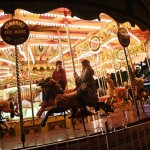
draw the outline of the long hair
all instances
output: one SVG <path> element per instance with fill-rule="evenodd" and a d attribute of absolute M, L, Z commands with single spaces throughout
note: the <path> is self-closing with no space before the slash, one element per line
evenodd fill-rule
<path fill-rule="evenodd" d="M 90 61 L 87 59 L 83 59 L 85 60 L 81 60 L 83 61 L 81 62 L 84 67 L 89 69 L 93 71 L 93 75 L 94 75 L 94 71 L 90 64 Z"/>

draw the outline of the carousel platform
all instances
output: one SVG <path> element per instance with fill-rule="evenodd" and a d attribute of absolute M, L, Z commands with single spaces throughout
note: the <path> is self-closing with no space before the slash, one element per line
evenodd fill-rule
<path fill-rule="evenodd" d="M 74 127 L 73 129 L 72 122 L 69 118 L 68 120 L 69 115 L 66 116 L 66 127 L 65 124 L 64 118 L 63 116 L 59 116 L 49 117 L 47 124 L 44 128 L 41 128 L 40 125 L 41 120 L 38 120 L 38 121 L 35 126 L 35 130 L 33 132 L 33 128 L 32 126 L 25 123 L 24 125 L 25 127 L 25 139 L 24 148 L 21 140 L 20 135 L 15 134 L 14 136 L 9 136 L 11 135 L 7 134 L 0 140 L 0 150 L 25 149 L 59 149 L 56 144 L 67 143 L 69 142 L 67 141 L 74 141 L 78 139 L 83 140 L 85 136 L 86 138 L 91 136 L 98 135 L 102 134 L 101 135 L 105 134 L 106 122 L 108 123 L 108 127 L 113 129 L 118 130 L 125 127 L 126 128 L 135 125 L 150 121 L 150 111 L 147 111 L 145 114 L 141 108 L 139 108 L 140 114 L 140 121 L 137 115 L 135 106 L 131 106 L 126 109 L 123 111 L 120 107 L 119 109 L 115 109 L 115 112 L 110 114 L 109 116 L 103 116 L 99 113 L 92 116 L 87 117 L 84 121 L 85 121 L 86 131 L 82 123 L 82 119 L 75 119 L 74 122 Z M 65 150 L 69 149 L 76 150 L 77 148 L 81 149 L 81 145 L 79 146 L 77 141 L 76 146 L 66 147 L 61 146 L 60 150 Z M 101 144 L 105 141 L 100 141 Z M 31 122 L 31 119 L 27 121 Z M 64 145 L 67 146 L 67 144 Z"/>

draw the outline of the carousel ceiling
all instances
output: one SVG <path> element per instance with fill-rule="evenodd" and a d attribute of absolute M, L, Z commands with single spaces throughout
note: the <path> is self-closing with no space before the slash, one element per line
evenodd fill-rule
<path fill-rule="evenodd" d="M 96 19 L 99 18 L 99 14 L 101 13 L 105 13 L 112 17 L 115 20 L 120 23 L 123 23 L 129 21 L 132 25 L 133 27 L 136 23 L 142 30 L 150 29 L 150 23 L 149 19 L 150 11 L 150 1 L 148 0 L 113 0 L 113 3 L 112 0 L 91 0 L 93 1 L 85 0 L 79 0 L 81 1 L 73 0 L 46 0 L 38 1 L 38 2 L 34 0 L 14 0 L 16 1 L 9 0 L 5 0 L 0 3 L 0 9 L 4 10 L 4 12 L 10 14 L 8 13 L 13 14 L 15 10 L 19 8 L 22 9 L 29 11 L 33 13 L 37 13 L 39 14 L 46 13 L 57 8 L 61 8 L 63 7 L 67 8 L 72 12 L 72 16 L 76 16 L 83 19 L 90 20 Z"/>
<path fill-rule="evenodd" d="M 29 26 L 30 32 L 29 39 L 23 44 L 18 46 L 19 53 L 20 73 L 22 81 L 29 79 L 28 69 L 31 71 L 31 78 L 34 80 L 42 77 L 49 76 L 55 68 L 55 62 L 59 59 L 63 60 L 64 64 L 67 74 L 72 76 L 73 68 L 72 61 L 72 57 L 74 58 L 76 70 L 80 72 L 80 61 L 84 58 L 88 58 L 91 62 L 93 67 L 112 69 L 112 57 L 114 57 L 116 65 L 118 60 L 121 61 L 124 54 L 122 52 L 122 48 L 117 39 L 117 34 L 118 26 L 122 26 L 126 28 L 130 34 L 131 40 L 129 50 L 135 62 L 138 56 L 141 60 L 145 58 L 145 49 L 144 44 L 150 37 L 148 30 L 142 31 L 138 26 L 132 27 L 130 23 L 128 22 L 121 24 L 118 23 L 108 15 L 103 13 L 99 14 L 100 22 L 98 19 L 88 20 L 84 20 L 76 16 L 72 17 L 72 13 L 69 9 L 65 8 L 58 8 L 44 14 L 35 14 L 25 10 L 21 9 L 16 9 L 13 14 L 6 14 L 2 9 L 0 12 L 0 27 L 8 20 L 13 18 L 23 20 Z M 15 48 L 3 42 L 3 41 L 0 37 L 0 78 L 1 84 L 13 82 L 15 79 L 15 56 L 14 54 Z M 95 38 L 99 43 L 91 41 Z M 123 66 L 126 64 L 122 60 L 121 65 Z M 70 52 L 71 48 L 73 52 L 73 57 Z M 99 47 L 94 50 L 92 50 L 96 47 Z"/>

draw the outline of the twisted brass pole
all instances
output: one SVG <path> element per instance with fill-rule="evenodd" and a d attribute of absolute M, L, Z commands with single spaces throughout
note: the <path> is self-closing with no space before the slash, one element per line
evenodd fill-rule
<path fill-rule="evenodd" d="M 25 136 L 23 123 L 23 119 L 22 106 L 21 94 L 20 85 L 20 81 L 19 68 L 18 53 L 18 49 L 16 45 L 15 47 L 15 52 L 16 66 L 16 71 L 17 83 L 18 97 L 19 108 L 20 116 L 20 124 L 21 136 L 21 140 L 23 144 L 23 148 L 24 146 L 25 140 Z"/>

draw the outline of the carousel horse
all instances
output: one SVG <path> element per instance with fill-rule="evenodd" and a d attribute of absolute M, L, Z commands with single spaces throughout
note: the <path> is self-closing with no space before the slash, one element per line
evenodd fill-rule
<path fill-rule="evenodd" d="M 149 99 L 148 93 L 146 89 L 147 88 L 145 88 L 143 83 L 144 83 L 142 78 L 135 78 L 134 82 L 133 83 L 134 87 L 134 91 L 136 100 L 138 100 L 138 103 L 142 106 L 143 101 L 147 99 Z M 133 100 L 133 96 L 131 91 L 130 89 L 130 94 Z M 129 85 L 130 87 L 130 84 Z"/>
<path fill-rule="evenodd" d="M 134 102 L 137 101 L 140 106 L 141 104 L 141 107 L 144 113 L 143 103 L 142 105 L 143 101 L 144 100 L 149 98 L 148 95 L 148 94 L 144 86 L 143 81 L 144 81 L 143 79 L 139 77 L 138 79 L 136 76 L 135 70 L 136 72 L 136 70 L 131 68 L 131 66 L 129 66 L 128 70 L 129 68 L 130 78 L 130 79 L 132 82 L 133 91 L 132 91 L 131 86 L 131 82 L 128 82 L 129 90 L 128 90 L 132 100 L 132 104 L 136 103 Z M 133 92 L 134 92 L 135 99 L 133 99 Z"/>
<path fill-rule="evenodd" d="M 0 128 L 3 130 L 7 130 L 11 129 L 11 128 L 4 119 L 2 115 L 3 111 L 5 113 L 10 113 L 10 117 L 13 118 L 15 116 L 19 116 L 18 108 L 18 104 L 15 102 L 15 98 L 13 97 L 10 98 L 6 100 L 0 100 Z"/>
<path fill-rule="evenodd" d="M 148 94 L 145 88 L 143 83 L 144 83 L 143 79 L 141 78 L 136 78 L 137 94 L 137 96 L 139 100 L 143 100 L 148 98 Z"/>
<path fill-rule="evenodd" d="M 40 90 L 39 88 L 37 92 L 44 92 L 44 93 L 48 98 L 46 99 L 50 99 L 45 103 L 47 104 L 42 105 L 40 104 L 41 107 L 37 113 L 37 116 L 40 118 L 43 112 L 48 110 L 52 108 L 54 106 L 55 102 L 55 98 L 57 94 L 63 94 L 64 92 L 59 83 L 52 79 L 51 78 L 51 82 L 47 83 L 49 84 L 45 86 L 45 84 L 43 83 L 39 83 L 38 86 L 41 86 Z"/>
<path fill-rule="evenodd" d="M 15 116 L 19 116 L 18 108 L 18 104 L 15 102 L 15 98 L 13 97 L 10 98 L 6 100 L 0 100 L 0 112 L 10 113 L 11 118 L 13 118 Z"/>
<path fill-rule="evenodd" d="M 62 90 L 59 89 L 61 88 L 59 84 L 55 81 L 52 78 L 49 83 L 49 88 L 51 88 L 53 95 L 55 99 L 52 99 L 54 102 L 55 103 L 52 107 L 47 113 L 45 117 L 43 119 L 41 124 L 43 128 L 44 127 L 49 116 L 54 113 L 59 113 L 64 112 L 71 109 L 77 109 L 75 110 L 82 109 L 80 105 L 77 100 L 76 91 L 72 92 L 68 94 L 64 93 L 58 93 Z M 103 102 L 99 102 L 97 99 L 97 96 L 92 96 L 84 95 L 83 98 L 85 105 L 90 107 L 99 108 L 99 109 L 101 108 L 106 112 L 113 112 L 113 110 L 106 106 L 107 105 Z M 51 95 L 50 97 L 52 97 Z"/>
<path fill-rule="evenodd" d="M 19 116 L 18 107 L 18 100 L 17 91 L 14 91 L 16 92 L 10 94 L 9 97 L 11 97 L 6 100 L 0 100 L 0 111 L 2 111 L 6 113 L 8 112 L 8 113 L 10 112 L 12 117 L 10 118 L 13 118 L 13 116 Z M 21 100 L 25 99 L 26 100 L 30 102 L 31 102 L 31 100 L 30 91 L 29 90 L 26 92 L 22 92 L 21 95 Z M 32 91 L 32 97 L 34 97 L 34 98 L 38 96 L 40 94 L 35 91 Z"/>
<path fill-rule="evenodd" d="M 131 75 L 131 78 L 133 85 L 132 85 L 134 88 L 133 87 L 134 91 L 133 91 L 135 94 L 136 99 L 140 101 L 144 101 L 143 100 L 148 98 L 148 95 L 143 83 L 144 83 L 144 79 L 139 77 L 140 78 L 137 78 L 135 72 L 137 70 L 132 70 L 132 69 L 129 65 L 129 71 Z M 131 90 L 130 89 L 131 97 L 133 97 L 132 94 Z M 131 86 L 131 84 L 129 81 L 129 86 Z"/>
<path fill-rule="evenodd" d="M 114 82 L 111 78 L 110 75 L 107 75 L 105 78 L 105 79 L 107 83 L 107 91 L 105 96 L 99 97 L 99 100 L 104 102 L 108 105 L 112 107 L 114 110 L 116 107 L 120 107 L 121 105 L 121 108 L 124 103 L 126 99 L 127 102 L 127 98 L 128 99 L 126 94 L 128 94 L 127 91 L 127 86 L 121 87 L 115 87 L 115 83 Z"/>
<path fill-rule="evenodd" d="M 4 130 L 12 128 L 7 124 L 6 120 L 7 119 L 3 117 L 1 113 L 2 113 L 1 111 L 0 116 L 0 129 Z"/>
<path fill-rule="evenodd" d="M 117 96 L 118 95 L 117 90 L 115 87 L 114 81 L 111 79 L 110 75 L 107 75 L 105 78 L 107 84 L 107 88 L 106 95 L 101 97 L 99 97 L 99 100 L 104 102 L 108 105 L 112 107 L 113 107 L 113 104 Z"/>

